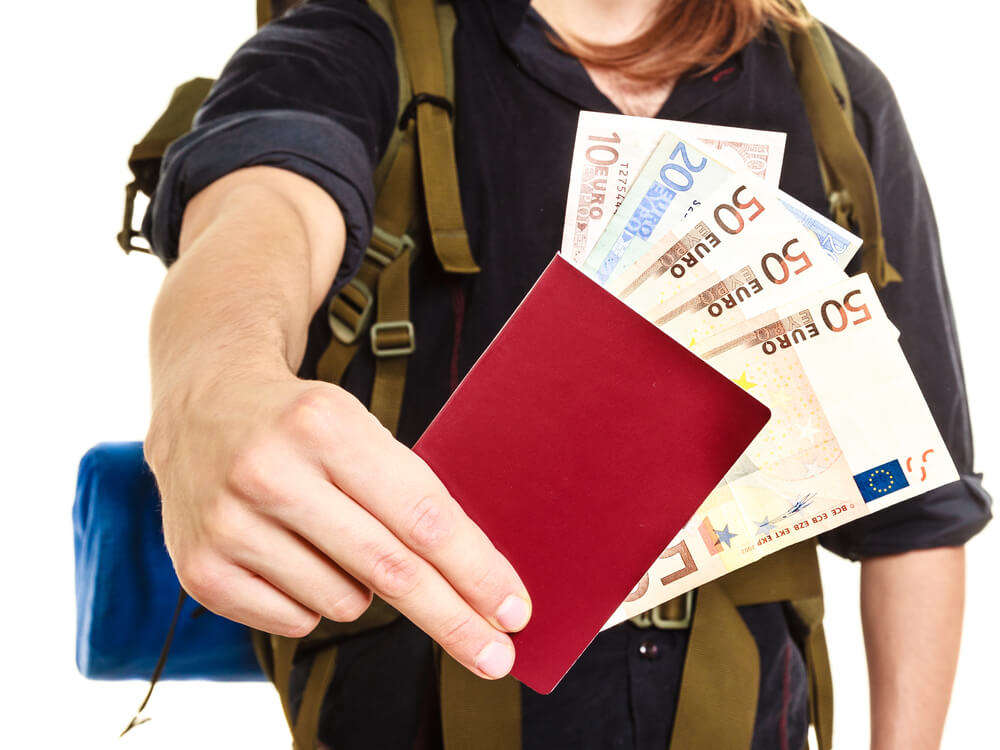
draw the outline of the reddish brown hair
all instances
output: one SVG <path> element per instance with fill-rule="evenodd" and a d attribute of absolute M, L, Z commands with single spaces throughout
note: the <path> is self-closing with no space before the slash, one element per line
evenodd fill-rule
<path fill-rule="evenodd" d="M 617 45 L 596 45 L 572 37 L 555 40 L 556 44 L 592 67 L 614 69 L 637 83 L 657 83 L 674 80 L 685 74 L 700 74 L 712 70 L 755 38 L 769 22 L 801 29 L 808 21 L 804 11 L 795 0 L 663 0 L 642 31 L 632 39 Z"/>

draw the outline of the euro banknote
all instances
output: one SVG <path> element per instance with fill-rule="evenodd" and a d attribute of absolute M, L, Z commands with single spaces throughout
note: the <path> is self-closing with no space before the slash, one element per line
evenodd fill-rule
<path fill-rule="evenodd" d="M 630 189 L 640 171 L 666 132 L 670 131 L 698 144 L 700 148 L 731 169 L 747 171 L 771 186 L 777 187 L 782 165 L 785 143 L 785 133 L 677 121 L 673 121 L 585 111 L 580 114 L 571 170 L 561 254 L 576 265 L 582 264 Z"/>
<path fill-rule="evenodd" d="M 784 206 L 796 219 L 800 224 L 813 233 L 823 250 L 844 269 L 862 245 L 861 239 L 787 193 L 779 190 L 779 198 Z"/>
<path fill-rule="evenodd" d="M 753 442 L 607 623 L 613 625 L 787 546 L 958 479 L 956 470 L 897 342 L 895 333 L 866 274 L 849 278 L 732 327 L 698 345 L 695 353 L 773 410 L 771 421 Z"/>
<path fill-rule="evenodd" d="M 784 302 L 844 278 L 839 259 L 824 251 L 815 235 L 785 208 L 781 194 L 744 175 L 733 173 L 706 202 L 695 208 L 683 222 L 669 231 L 637 261 L 605 284 L 609 291 L 679 341 L 690 346 L 690 334 L 678 332 L 671 326 L 676 319 L 692 313 L 701 321 L 701 337 Z"/>
<path fill-rule="evenodd" d="M 732 326 L 746 321 L 781 305 L 845 279 L 846 275 L 837 262 L 823 251 L 814 235 L 779 207 L 771 215 L 770 226 L 761 227 L 756 235 L 740 233 L 730 238 L 725 253 L 713 252 L 714 268 L 699 264 L 692 268 L 692 286 L 698 289 L 692 294 L 674 295 L 651 308 L 640 312 L 663 331 L 691 349 Z M 764 197 L 764 202 L 758 201 L 761 220 L 765 212 L 764 205 L 770 198 Z"/>
<path fill-rule="evenodd" d="M 629 272 L 639 260 L 666 247 L 677 237 L 671 230 L 704 207 L 717 193 L 733 191 L 741 184 L 759 186 L 758 193 L 768 189 L 757 178 L 745 170 L 734 171 L 710 157 L 694 143 L 668 131 L 649 157 L 620 206 L 585 259 L 576 265 L 603 286 L 611 286 L 614 280 Z M 828 256 L 844 267 L 860 245 L 860 239 L 821 216 L 782 191 L 771 189 L 787 215 L 812 232 Z M 742 222 L 738 213 L 721 217 L 722 224 L 728 224 L 725 218 Z M 733 210 L 741 204 L 735 195 L 729 208 Z"/>
<path fill-rule="evenodd" d="M 634 241 L 640 240 L 653 245 L 675 224 L 681 221 L 696 207 L 710 198 L 735 172 L 709 156 L 694 143 L 668 130 L 656 146 L 597 241 L 578 267 L 601 285 L 605 285 L 612 276 L 627 268 L 643 253 L 646 245 Z"/>

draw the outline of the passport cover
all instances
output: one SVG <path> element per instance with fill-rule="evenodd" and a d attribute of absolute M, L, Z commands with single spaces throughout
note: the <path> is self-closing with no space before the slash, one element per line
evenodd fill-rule
<path fill-rule="evenodd" d="M 551 692 L 630 591 L 770 418 L 768 409 L 557 255 L 418 441 L 415 448 L 466 511 L 515 567 L 532 598 L 532 617 L 526 629 L 512 636 L 517 651 L 512 675 L 539 693 Z"/>

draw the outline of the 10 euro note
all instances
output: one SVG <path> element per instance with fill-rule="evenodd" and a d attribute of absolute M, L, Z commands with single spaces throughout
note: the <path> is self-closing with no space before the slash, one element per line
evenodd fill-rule
<path fill-rule="evenodd" d="M 667 132 L 672 132 L 697 143 L 706 152 L 731 169 L 749 171 L 768 185 L 777 186 L 782 166 L 786 138 L 785 133 L 585 111 L 579 117 L 571 170 L 561 254 L 576 265 L 581 265 L 588 256 L 654 150 Z"/>
<path fill-rule="evenodd" d="M 676 537 L 605 626 L 613 625 L 783 548 L 958 479 L 957 472 L 898 344 L 894 327 L 890 324 L 867 276 L 861 274 L 728 329 L 697 348 L 695 353 L 772 409 L 771 420 Z"/>

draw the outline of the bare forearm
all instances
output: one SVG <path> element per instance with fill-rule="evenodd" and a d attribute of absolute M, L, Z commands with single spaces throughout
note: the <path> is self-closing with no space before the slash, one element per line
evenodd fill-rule
<path fill-rule="evenodd" d="M 181 389 L 205 387 L 215 378 L 232 378 L 247 374 L 294 372 L 303 356 L 309 320 L 326 292 L 342 254 L 344 242 L 343 222 L 333 201 L 304 179 L 269 168 L 239 172 L 209 187 L 188 205 L 180 240 L 180 257 L 168 274 L 154 309 L 151 332 L 151 363 L 154 403 Z"/>
<path fill-rule="evenodd" d="M 872 721 L 872 750 L 932 750 L 939 746 L 950 697 L 958 657 L 964 601 L 964 547 L 926 550 L 867 560 L 862 566 L 861 607 L 869 669 Z"/>
<path fill-rule="evenodd" d="M 188 204 L 183 223 L 179 261 L 170 272 L 157 303 L 152 326 L 153 417 L 144 448 L 162 497 L 164 538 L 183 589 L 210 610 L 251 627 L 289 637 L 304 637 L 324 616 L 341 623 L 358 619 L 376 593 L 439 642 L 445 650 L 480 677 L 500 678 L 511 669 L 515 647 L 507 633 L 522 628 L 530 615 L 530 599 L 516 572 L 419 457 L 393 438 L 352 394 L 331 384 L 298 379 L 294 374 L 302 357 L 309 320 L 327 293 L 344 251 L 344 220 L 332 199 L 311 182 L 282 171 L 254 168 L 238 172 L 213 184 Z"/>

